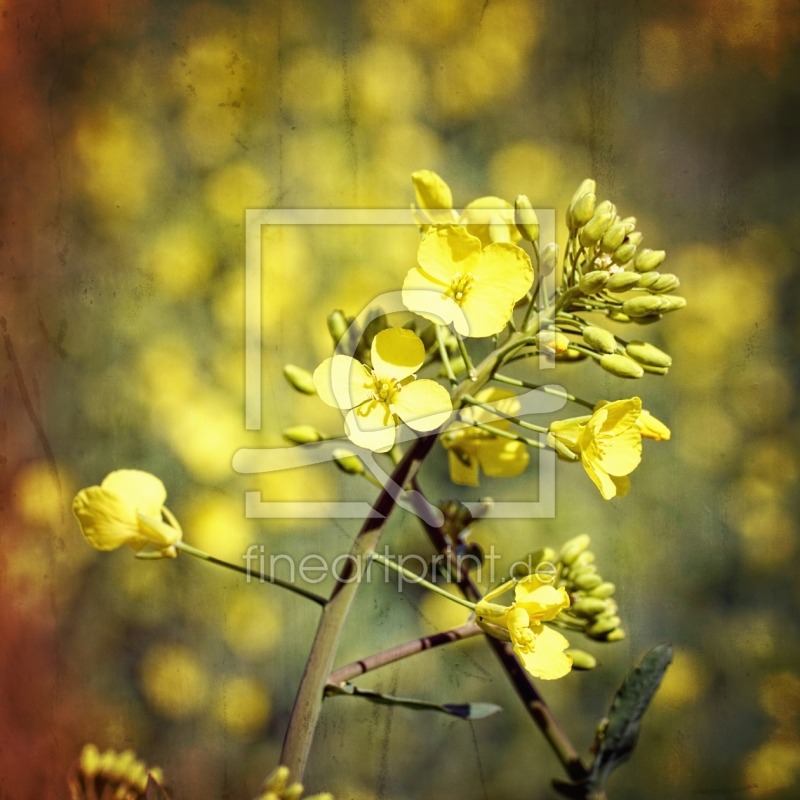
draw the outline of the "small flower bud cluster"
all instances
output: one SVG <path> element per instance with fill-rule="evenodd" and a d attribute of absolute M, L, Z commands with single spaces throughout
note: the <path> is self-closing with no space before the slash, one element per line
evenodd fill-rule
<path fill-rule="evenodd" d="M 162 771 L 158 767 L 148 768 L 144 762 L 137 759 L 134 751 L 128 750 L 118 753 L 112 749 L 101 753 L 95 745 L 89 743 L 84 748 L 78 761 L 69 773 L 68 782 L 72 800 L 88 800 L 88 798 L 107 797 L 117 800 L 139 800 L 144 797 L 147 789 L 148 775 L 160 789 L 164 781 Z"/>
<path fill-rule="evenodd" d="M 303 795 L 303 785 L 298 782 L 290 782 L 290 770 L 284 766 L 278 766 L 266 779 L 256 800 L 300 800 Z M 306 797 L 305 800 L 335 800 L 330 793 L 320 793 L 315 795 Z"/>

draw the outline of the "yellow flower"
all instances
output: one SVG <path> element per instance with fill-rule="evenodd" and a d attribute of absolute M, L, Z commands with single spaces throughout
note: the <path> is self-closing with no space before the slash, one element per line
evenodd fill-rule
<path fill-rule="evenodd" d="M 668 441 L 671 437 L 671 431 L 667 426 L 655 417 L 649 411 L 642 409 L 640 417 L 636 420 L 636 425 L 640 432 L 642 437 L 651 439 L 657 441 Z M 608 405 L 608 401 L 601 400 L 594 407 L 595 411 L 604 406 Z"/>
<path fill-rule="evenodd" d="M 533 269 L 527 253 L 509 242 L 497 242 L 482 248 L 481 241 L 462 227 L 453 225 L 437 225 L 431 227 L 419 245 L 418 267 L 412 268 L 407 275 L 403 287 L 403 303 L 412 311 L 436 323 L 450 325 L 462 336 L 485 337 L 501 332 L 512 316 L 514 305 L 530 289 L 533 279 Z"/>
<path fill-rule="evenodd" d="M 525 443 L 510 440 L 480 429 L 470 423 L 489 423 L 498 429 L 507 429 L 511 422 L 479 407 L 470 407 L 461 414 L 465 425 L 452 428 L 442 435 L 441 442 L 448 451 L 451 481 L 463 485 L 478 486 L 480 468 L 488 477 L 513 477 L 522 473 L 530 461 Z M 494 388 L 481 390 L 475 398 L 482 403 L 492 404 L 505 415 L 517 415 L 521 406 L 513 392 Z"/>
<path fill-rule="evenodd" d="M 477 605 L 475 611 L 478 625 L 490 635 L 511 641 L 515 652 L 527 671 L 534 677 L 549 680 L 560 678 L 569 673 L 572 667 L 571 656 L 563 652 L 569 645 L 568 640 L 558 632 L 544 625 L 570 606 L 569 598 L 564 587 L 556 588 L 542 581 L 535 575 L 530 575 L 515 585 L 515 602 L 507 607 L 490 602 L 514 585 L 513 580 L 488 593 Z"/>
<path fill-rule="evenodd" d="M 479 239 L 484 247 L 491 243 L 489 224 L 492 217 L 497 215 L 507 226 L 509 239 L 512 243 L 521 240 L 521 235 L 516 227 L 514 209 L 512 204 L 498 197 L 492 196 L 486 196 L 476 199 L 467 205 L 460 218 L 460 222 L 465 225 L 468 232 Z"/>
<path fill-rule="evenodd" d="M 418 205 L 423 212 L 422 216 L 434 223 L 455 223 L 458 219 L 457 215 L 453 208 L 452 192 L 446 182 L 437 174 L 429 170 L 422 170 L 412 173 L 411 177 Z M 427 230 L 428 225 L 423 221 L 423 227 Z"/>
<path fill-rule="evenodd" d="M 81 490 L 73 500 L 73 512 L 87 541 L 95 548 L 102 551 L 112 551 L 126 544 L 136 551 L 140 551 L 148 545 L 152 545 L 165 557 L 176 557 L 177 552 L 174 544 L 182 538 L 182 531 L 176 519 L 164 506 L 167 494 L 164 485 L 157 477 L 144 471 L 123 469 L 110 473 L 99 486 L 94 486 Z M 167 518 L 169 525 L 162 520 L 162 512 Z"/>
<path fill-rule="evenodd" d="M 425 349 L 421 340 L 411 331 L 399 327 L 379 332 L 373 340 L 371 351 L 372 370 L 346 355 L 336 355 L 324 361 L 314 372 L 314 382 L 320 397 L 328 405 L 348 411 L 344 422 L 347 436 L 357 445 L 376 452 L 386 452 L 394 445 L 396 428 L 400 420 L 418 432 L 433 431 L 445 423 L 453 410 L 448 391 L 432 379 L 415 380 L 414 374 L 424 362 Z"/>
<path fill-rule="evenodd" d="M 642 434 L 636 423 L 642 412 L 640 398 L 632 398 L 602 405 L 591 416 L 562 420 L 551 424 L 548 440 L 552 447 L 558 443 L 580 457 L 586 471 L 605 499 L 626 495 L 630 487 L 628 476 L 641 462 Z"/>

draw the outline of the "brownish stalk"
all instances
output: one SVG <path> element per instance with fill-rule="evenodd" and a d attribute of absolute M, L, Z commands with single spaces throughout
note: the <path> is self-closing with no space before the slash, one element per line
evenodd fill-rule
<path fill-rule="evenodd" d="M 492 637 L 486 636 L 488 641 L 512 682 L 530 715 L 543 734 L 572 780 L 580 780 L 586 777 L 588 772 L 577 751 L 555 718 L 515 655 L 511 644 Z M 470 576 L 464 564 L 454 574 L 455 582 L 466 598 L 473 602 L 478 602 L 483 596 Z M 432 544 L 439 553 L 447 555 L 451 552 L 450 544 L 441 529 L 428 524 L 422 516 L 420 521 L 427 533 Z M 424 495 L 417 480 L 412 478 L 412 487 L 418 494 L 412 495 L 414 503 L 422 504 Z"/>

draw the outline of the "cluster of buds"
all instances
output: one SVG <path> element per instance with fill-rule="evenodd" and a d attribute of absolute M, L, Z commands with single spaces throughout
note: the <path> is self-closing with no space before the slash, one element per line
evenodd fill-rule
<path fill-rule="evenodd" d="M 155 787 L 155 797 L 168 798 L 163 786 L 164 778 L 159 767 L 148 768 L 144 762 L 137 759 L 134 751 L 128 750 L 118 753 L 112 749 L 101 753 L 95 745 L 89 744 L 84 747 L 80 757 L 68 775 L 68 786 L 72 800 L 89 800 L 100 797 L 112 800 L 142 800 L 150 788 L 147 798 L 151 796 L 153 787 Z"/>
<path fill-rule="evenodd" d="M 618 607 L 612 596 L 615 592 L 615 585 L 603 579 L 595 563 L 595 554 L 589 551 L 590 537 L 584 534 L 567 541 L 557 554 L 552 548 L 545 548 L 530 555 L 526 562 L 516 565 L 522 569 L 515 570 L 514 577 L 518 579 L 527 574 L 529 569 L 542 579 L 551 580 L 555 588 L 564 587 L 570 598 L 570 607 L 559 614 L 558 620 L 568 629 L 582 632 L 593 640 L 607 642 L 621 641 L 625 636 L 618 613 Z"/>
<path fill-rule="evenodd" d="M 303 796 L 303 785 L 298 782 L 290 782 L 290 770 L 284 766 L 278 766 L 266 779 L 256 800 L 300 800 Z M 305 800 L 335 800 L 330 793 L 320 793 L 315 795 L 306 797 Z"/>

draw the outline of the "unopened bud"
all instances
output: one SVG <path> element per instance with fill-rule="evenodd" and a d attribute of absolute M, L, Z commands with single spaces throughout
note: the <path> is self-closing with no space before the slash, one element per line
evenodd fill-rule
<path fill-rule="evenodd" d="M 609 616 L 607 617 L 601 617 L 596 620 L 586 628 L 586 633 L 593 638 L 606 638 L 609 633 L 619 627 L 621 621 L 618 616 Z"/>
<path fill-rule="evenodd" d="M 565 444 L 552 434 L 548 434 L 547 441 L 549 446 L 555 450 L 558 457 L 569 462 L 573 462 L 578 460 L 579 456 L 567 447 Z"/>
<path fill-rule="evenodd" d="M 672 365 L 672 359 L 668 354 L 651 344 L 640 341 L 631 341 L 626 347 L 626 354 L 641 364 L 656 367 L 667 368 Z"/>
<path fill-rule="evenodd" d="M 610 643 L 619 641 L 624 640 L 626 636 L 625 631 L 621 628 L 616 628 L 608 633 L 605 638 L 605 641 Z"/>
<path fill-rule="evenodd" d="M 299 800 L 302 796 L 304 787 L 301 783 L 295 782 L 288 786 L 283 792 L 281 796 L 281 800 Z"/>
<path fill-rule="evenodd" d="M 666 252 L 662 250 L 653 250 L 645 248 L 638 253 L 634 261 L 634 267 L 639 272 L 648 272 L 657 269 L 663 262 L 666 256 Z"/>
<path fill-rule="evenodd" d="M 636 250 L 636 245 L 626 240 L 612 253 L 612 260 L 617 264 L 621 265 L 626 264 L 634 257 Z"/>
<path fill-rule="evenodd" d="M 580 590 L 588 591 L 601 584 L 602 582 L 602 578 L 594 572 L 587 571 L 577 576 L 573 583 L 576 588 Z"/>
<path fill-rule="evenodd" d="M 603 290 L 608 283 L 610 278 L 609 273 L 603 270 L 594 270 L 587 273 L 580 278 L 578 286 L 583 293 L 587 295 L 593 295 Z"/>
<path fill-rule="evenodd" d="M 553 354 L 557 354 L 564 353 L 569 347 L 570 341 L 564 334 L 559 331 L 543 330 L 536 334 L 534 338 L 538 345 L 541 351 Z"/>
<path fill-rule="evenodd" d="M 604 582 L 593 588 L 589 593 L 590 596 L 595 598 L 604 599 L 611 597 L 614 593 L 616 589 L 615 585 L 610 582 Z"/>
<path fill-rule="evenodd" d="M 640 274 L 639 288 L 647 289 L 657 282 L 660 277 L 660 273 L 656 271 L 651 271 Z"/>
<path fill-rule="evenodd" d="M 342 310 L 334 310 L 328 317 L 327 322 L 329 331 L 335 346 L 339 346 L 349 330 L 349 323 Z"/>
<path fill-rule="evenodd" d="M 540 261 L 539 270 L 541 275 L 545 277 L 550 275 L 555 270 L 559 257 L 560 250 L 558 244 L 553 242 L 545 246 L 542 250 L 540 256 Z"/>
<path fill-rule="evenodd" d="M 626 228 L 626 232 L 631 232 L 635 229 L 637 221 L 636 217 L 630 216 L 620 220 L 620 224 Z"/>
<path fill-rule="evenodd" d="M 596 203 L 596 195 L 592 192 L 587 192 L 580 197 L 574 205 L 570 206 L 568 213 L 568 223 L 570 228 L 575 229 L 581 227 L 593 217 Z"/>
<path fill-rule="evenodd" d="M 668 273 L 663 273 L 655 283 L 650 287 L 650 291 L 658 293 L 664 293 L 673 291 L 680 286 L 680 281 L 676 275 Z"/>
<path fill-rule="evenodd" d="M 579 670 L 589 670 L 594 669 L 597 665 L 596 659 L 590 654 L 582 650 L 570 648 L 565 651 L 565 653 L 571 656 L 573 668 Z"/>
<path fill-rule="evenodd" d="M 562 353 L 556 354 L 556 361 L 567 363 L 571 363 L 584 360 L 588 357 L 586 353 L 570 346 L 567 350 Z"/>
<path fill-rule="evenodd" d="M 623 323 L 627 323 L 631 322 L 631 318 L 617 309 L 612 308 L 608 311 L 607 315 L 608 319 L 616 322 Z"/>
<path fill-rule="evenodd" d="M 634 230 L 630 232 L 626 238 L 627 241 L 637 247 L 640 245 L 644 238 L 642 232 Z"/>
<path fill-rule="evenodd" d="M 583 534 L 566 541 L 560 550 L 558 558 L 564 565 L 569 566 L 574 563 L 578 556 L 587 549 L 591 541 L 590 536 Z"/>
<path fill-rule="evenodd" d="M 614 217 L 616 216 L 616 207 L 610 200 L 605 200 L 598 204 L 595 210 L 595 215 L 610 214 Z"/>
<path fill-rule="evenodd" d="M 634 360 L 623 355 L 615 354 L 608 354 L 601 357 L 599 363 L 602 368 L 617 377 L 634 379 L 643 377 L 644 371 L 641 366 Z"/>
<path fill-rule="evenodd" d="M 597 573 L 597 567 L 593 564 L 580 564 L 580 555 L 573 564 L 567 576 L 569 581 L 574 582 L 579 577 L 586 574 L 593 574 Z"/>
<path fill-rule="evenodd" d="M 265 780 L 261 790 L 264 792 L 275 792 L 279 793 L 284 790 L 288 782 L 290 774 L 289 768 L 285 766 L 279 766 L 273 770 Z"/>
<path fill-rule="evenodd" d="M 608 331 L 602 328 L 594 326 L 587 326 L 582 332 L 582 337 L 587 344 L 595 350 L 602 353 L 616 353 L 617 345 L 616 337 Z"/>
<path fill-rule="evenodd" d="M 350 451 L 343 449 L 335 449 L 332 453 L 333 458 L 335 463 L 338 468 L 347 474 L 354 475 L 360 475 L 365 473 L 365 468 L 361 459 Z"/>
<path fill-rule="evenodd" d="M 627 232 L 625 226 L 619 223 L 610 226 L 602 237 L 600 245 L 602 250 L 607 253 L 613 253 L 623 242 Z"/>
<path fill-rule="evenodd" d="M 314 383 L 312 374 L 306 370 L 292 364 L 287 364 L 284 368 L 283 372 L 286 379 L 295 390 L 304 394 L 311 395 L 317 394 L 317 390 Z"/>
<path fill-rule="evenodd" d="M 607 604 L 605 600 L 593 597 L 584 597 L 579 600 L 570 606 L 569 611 L 578 617 L 589 618 L 597 617 L 607 611 Z"/>
<path fill-rule="evenodd" d="M 523 239 L 533 242 L 538 240 L 539 232 L 539 222 L 536 214 L 527 196 L 525 195 L 519 195 L 515 201 L 515 223 L 518 230 Z"/>
<path fill-rule="evenodd" d="M 640 278 L 639 273 L 622 271 L 611 275 L 607 284 L 607 290 L 619 293 L 625 292 L 638 285 Z"/>
<path fill-rule="evenodd" d="M 659 298 L 662 302 L 662 311 L 672 311 L 681 309 L 685 307 L 687 303 L 686 299 L 681 296 L 670 295 L 668 296 L 659 296 Z"/>
<path fill-rule="evenodd" d="M 298 444 L 305 444 L 323 441 L 326 437 L 321 432 L 309 425 L 302 425 L 298 426 L 292 427 L 283 430 L 282 434 L 284 438 L 291 442 Z"/>
<path fill-rule="evenodd" d="M 664 298 L 653 296 L 640 296 L 625 301 L 622 305 L 621 311 L 630 317 L 643 317 L 648 315 L 657 313 L 664 308 Z"/>
<path fill-rule="evenodd" d="M 596 194 L 596 182 L 592 179 L 588 178 L 583 180 L 573 195 L 570 202 L 569 207 L 570 210 L 574 208 L 583 196 L 587 194 Z"/>
<path fill-rule="evenodd" d="M 585 247 L 591 247 L 599 241 L 611 223 L 613 216 L 609 213 L 599 215 L 596 213 L 586 224 L 581 231 L 579 238 L 581 244 Z"/>
<path fill-rule="evenodd" d="M 490 218 L 488 226 L 488 232 L 489 238 L 492 243 L 503 242 L 511 242 L 511 238 L 507 222 L 498 214 L 494 214 Z"/>

